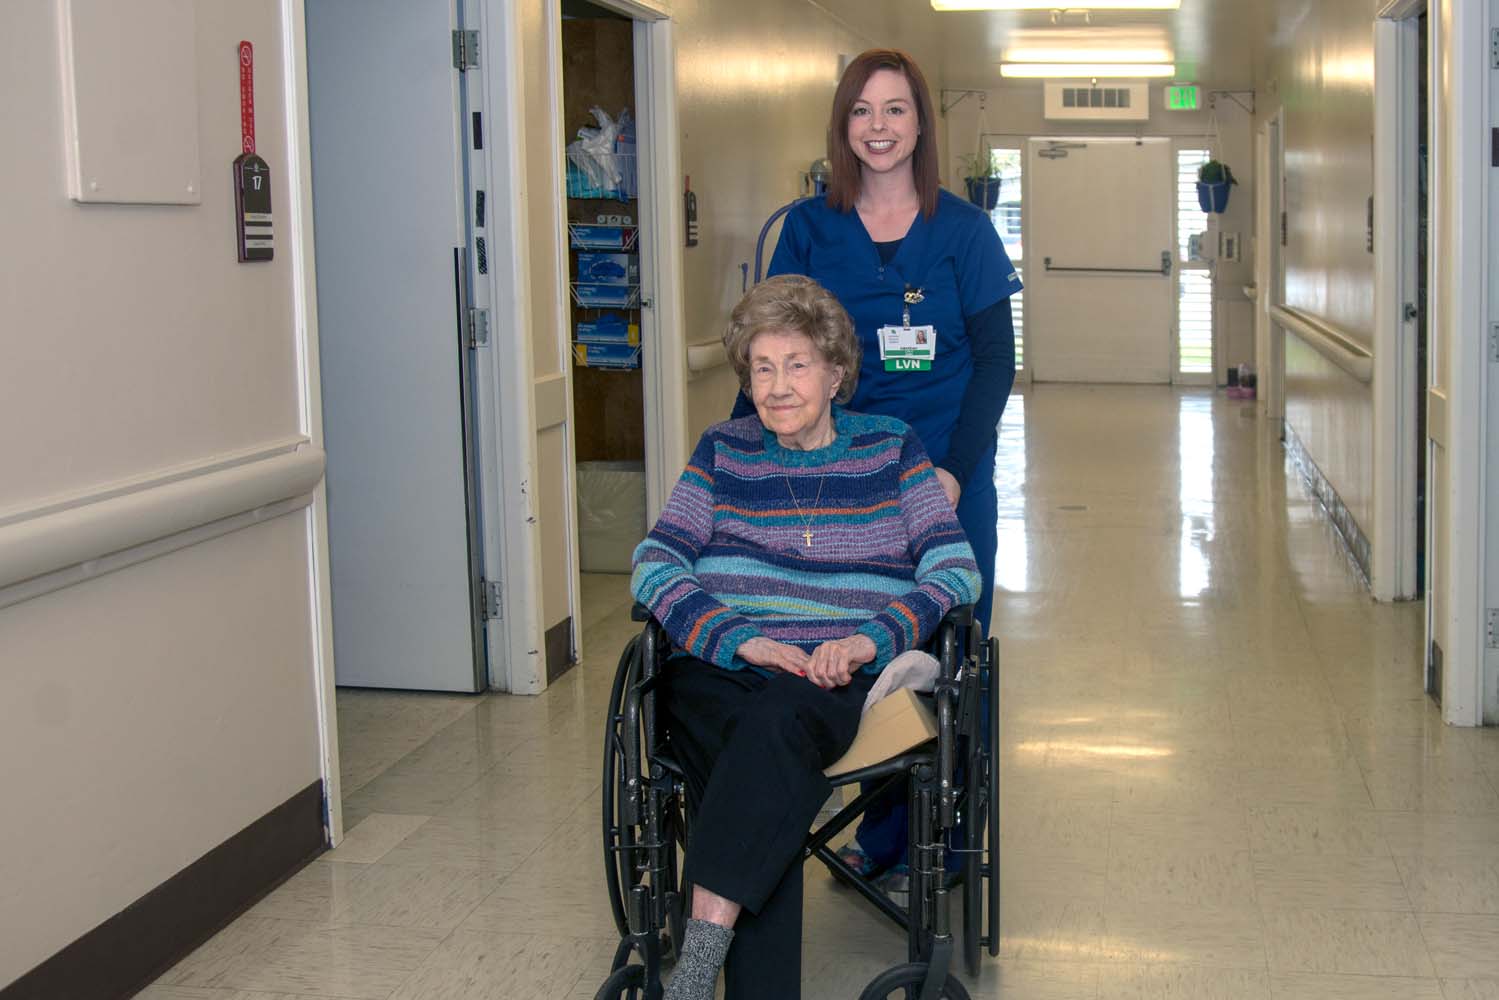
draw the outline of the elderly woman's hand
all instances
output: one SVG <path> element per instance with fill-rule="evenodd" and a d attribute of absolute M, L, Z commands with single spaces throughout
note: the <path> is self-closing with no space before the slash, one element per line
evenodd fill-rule
<path fill-rule="evenodd" d="M 806 673 L 810 657 L 803 650 L 795 646 L 761 636 L 745 641 L 735 650 L 738 656 L 753 665 L 801 675 Z"/>
<path fill-rule="evenodd" d="M 830 688 L 848 684 L 854 674 L 861 666 L 874 660 L 877 652 L 874 642 L 865 635 L 857 633 L 843 639 L 824 643 L 816 648 L 811 655 L 806 671 L 806 676 L 821 687 Z"/>

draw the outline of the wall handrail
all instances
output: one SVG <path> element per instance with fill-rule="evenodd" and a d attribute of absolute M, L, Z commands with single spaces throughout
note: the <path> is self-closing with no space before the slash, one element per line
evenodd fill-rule
<path fill-rule="evenodd" d="M 1373 375 L 1373 356 L 1370 350 L 1339 327 L 1325 320 L 1289 306 L 1272 304 L 1269 309 L 1270 316 L 1276 323 L 1362 383 L 1371 383 Z"/>
<path fill-rule="evenodd" d="M 716 339 L 687 346 L 687 362 L 688 370 L 695 375 L 729 364 L 729 360 L 721 340 Z"/>
<path fill-rule="evenodd" d="M 274 443 L 251 451 L 177 468 L 124 483 L 109 484 L 65 499 L 48 501 L 26 508 L 0 512 L 0 589 L 87 564 L 236 517 L 261 513 L 295 498 L 309 498 L 324 474 L 325 453 L 304 438 Z"/>

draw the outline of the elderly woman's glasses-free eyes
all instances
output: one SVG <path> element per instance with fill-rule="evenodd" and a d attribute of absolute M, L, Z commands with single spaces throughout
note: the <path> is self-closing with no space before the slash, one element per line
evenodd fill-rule
<path fill-rule="evenodd" d="M 757 382 L 767 382 L 774 381 L 778 374 L 783 373 L 789 379 L 798 379 L 808 377 L 827 368 L 827 361 L 812 361 L 792 360 L 781 367 L 765 362 L 757 362 L 751 365 L 750 374 L 751 380 Z"/>

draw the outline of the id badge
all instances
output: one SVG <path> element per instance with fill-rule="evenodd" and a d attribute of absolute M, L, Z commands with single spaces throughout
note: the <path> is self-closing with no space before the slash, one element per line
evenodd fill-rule
<path fill-rule="evenodd" d="M 878 331 L 881 358 L 887 372 L 930 371 L 935 354 L 937 333 L 934 327 L 929 325 L 913 326 L 884 326 Z"/>

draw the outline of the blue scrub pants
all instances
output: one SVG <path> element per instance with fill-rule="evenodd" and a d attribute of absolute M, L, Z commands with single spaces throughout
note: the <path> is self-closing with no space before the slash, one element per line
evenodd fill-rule
<path fill-rule="evenodd" d="M 995 560 L 997 551 L 997 495 L 994 483 L 995 450 L 991 448 L 962 491 L 956 513 L 975 555 L 981 574 L 981 593 L 975 607 L 975 617 L 985 634 L 989 635 L 993 601 Z M 882 869 L 906 860 L 908 832 L 908 797 L 907 782 L 899 782 L 888 792 L 870 803 L 856 832 L 859 845 Z M 950 860 L 957 861 L 961 857 L 953 853 Z M 988 714 L 986 709 L 982 716 L 987 725 Z"/>

